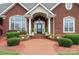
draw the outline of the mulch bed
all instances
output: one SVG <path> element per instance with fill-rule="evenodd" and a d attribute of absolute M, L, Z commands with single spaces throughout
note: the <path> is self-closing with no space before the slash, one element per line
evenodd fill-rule
<path fill-rule="evenodd" d="M 7 42 L 5 37 L 0 37 L 0 50 L 4 50 L 13 51 L 19 51 L 24 49 L 25 47 L 23 43 L 18 44 L 20 45 L 14 46 L 7 46 Z"/>

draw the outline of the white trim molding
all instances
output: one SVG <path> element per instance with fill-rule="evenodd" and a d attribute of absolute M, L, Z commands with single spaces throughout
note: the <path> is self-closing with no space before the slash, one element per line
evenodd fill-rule
<path fill-rule="evenodd" d="M 13 17 L 18 16 L 22 16 L 20 15 L 16 15 L 9 17 L 9 30 L 13 30 L 11 28 L 11 21 Z M 25 29 L 23 30 L 27 31 L 27 19 L 23 16 L 22 15 L 23 19 L 24 21 L 25 19 L 25 25 L 22 26 L 25 26 Z M 13 25 L 15 26 L 15 24 Z M 14 28 L 15 31 L 15 27 Z M 14 17 L 14 19 L 15 19 L 15 18 Z M 15 22 L 15 21 L 14 20 L 14 22 Z"/>
<path fill-rule="evenodd" d="M 65 6 L 66 10 L 71 10 L 73 6 L 73 3 L 65 3 Z"/>
<path fill-rule="evenodd" d="M 60 3 L 58 3 L 50 9 L 51 11 L 57 7 Z"/>
<path fill-rule="evenodd" d="M 68 17 L 64 17 L 63 20 L 63 33 L 75 33 L 75 18 L 70 16 L 66 16 Z M 67 20 L 74 22 L 73 23 L 73 31 L 65 31 L 65 21 Z"/>
<path fill-rule="evenodd" d="M 39 3 L 35 6 L 24 15 L 27 15 L 36 8 L 40 5 L 42 7 L 48 12 L 52 15 L 55 16 L 55 14 L 53 13 L 44 6 L 43 4 Z"/>
<path fill-rule="evenodd" d="M 18 3 L 14 3 L 12 4 L 1 13 L 0 14 L 0 15 L 4 14 L 9 11 L 12 7 L 13 7 Z M 29 9 L 25 7 L 22 3 L 19 3 L 22 7 L 28 11 Z"/>

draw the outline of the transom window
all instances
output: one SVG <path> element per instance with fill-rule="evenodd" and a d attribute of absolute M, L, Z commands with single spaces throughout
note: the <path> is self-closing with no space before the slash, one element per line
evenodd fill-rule
<path fill-rule="evenodd" d="M 21 30 L 26 30 L 26 18 L 22 16 L 16 15 L 18 16 L 14 16 L 10 17 L 9 24 L 9 30 L 18 30 L 23 31 Z"/>
<path fill-rule="evenodd" d="M 64 33 L 74 33 L 75 31 L 75 18 L 73 17 L 67 16 L 69 17 L 64 17 L 64 18 L 63 22 L 64 20 L 63 29 Z"/>
<path fill-rule="evenodd" d="M 67 3 L 66 2 L 65 7 L 67 10 L 71 10 L 72 8 L 72 3 Z"/>

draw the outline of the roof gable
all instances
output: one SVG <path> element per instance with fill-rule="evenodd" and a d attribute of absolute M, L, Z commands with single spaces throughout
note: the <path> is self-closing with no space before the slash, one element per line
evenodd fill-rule
<path fill-rule="evenodd" d="M 46 8 L 43 4 L 38 4 L 30 10 L 24 15 L 27 15 L 31 13 L 29 12 L 31 12 L 35 9 L 40 6 L 44 9 L 49 13 L 53 15 L 54 15 L 51 11 Z M 39 12 L 41 12 L 41 10 L 36 11 Z"/>
<path fill-rule="evenodd" d="M 6 14 L 4 13 L 8 12 L 9 8 L 10 9 L 18 3 L 12 3 L 7 7 L 5 7 L 7 8 L 3 10 L 0 14 L 1 15 Z M 28 10 L 28 8 L 26 8 L 23 4 L 19 3 L 19 5 L 21 5 L 24 9 Z M 6 2 L 6 4 L 7 4 L 7 3 Z"/>

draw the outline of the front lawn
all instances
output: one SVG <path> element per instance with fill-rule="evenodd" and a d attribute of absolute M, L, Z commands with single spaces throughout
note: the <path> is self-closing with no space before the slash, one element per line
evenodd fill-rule
<path fill-rule="evenodd" d="M 69 52 L 68 50 L 68 52 L 66 51 L 64 52 L 58 52 L 58 55 L 79 55 L 79 51 L 75 51 L 73 52 L 74 51 Z"/>
<path fill-rule="evenodd" d="M 19 52 L 7 51 L 0 51 L 0 55 L 19 55 Z"/>

